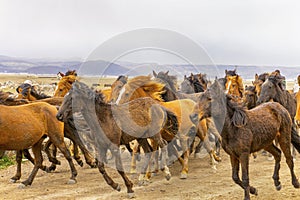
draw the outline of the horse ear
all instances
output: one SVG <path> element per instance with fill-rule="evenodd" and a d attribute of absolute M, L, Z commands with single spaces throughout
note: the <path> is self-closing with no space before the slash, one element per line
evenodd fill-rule
<path fill-rule="evenodd" d="M 185 76 L 184 74 L 184 80 L 188 79 L 187 78 L 186 74 Z"/>
<path fill-rule="evenodd" d="M 153 70 L 153 76 L 156 77 L 157 77 L 157 73 Z"/>
<path fill-rule="evenodd" d="M 167 75 L 168 75 L 169 71 L 169 70 L 164 74 Z"/>
<path fill-rule="evenodd" d="M 258 80 L 258 74 L 256 72 L 255 76 L 255 80 Z"/>

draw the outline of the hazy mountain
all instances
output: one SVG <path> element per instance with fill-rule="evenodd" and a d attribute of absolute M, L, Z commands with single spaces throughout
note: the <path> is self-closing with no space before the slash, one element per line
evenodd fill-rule
<path fill-rule="evenodd" d="M 69 59 L 47 59 L 17 58 L 0 55 L 0 73 L 19 73 L 42 74 L 56 74 L 59 72 L 65 72 L 68 70 L 77 70 L 79 75 L 108 76 L 117 76 L 122 74 L 132 76 L 152 74 L 153 69 L 157 72 L 162 71 L 170 71 L 170 75 L 176 75 L 179 79 L 186 75 L 190 75 L 190 73 L 206 73 L 211 80 L 216 76 L 219 77 L 224 77 L 226 69 L 231 70 L 237 68 L 237 73 L 245 79 L 254 79 L 255 73 L 260 74 L 266 72 L 271 72 L 277 69 L 280 69 L 282 74 L 286 76 L 287 79 L 294 80 L 300 73 L 300 68 L 298 67 L 263 66 L 250 66 L 228 65 L 220 65 L 216 66 L 210 65 L 181 65 L 176 64 L 160 65 L 156 63 L 134 63 L 123 61 L 117 61 L 116 64 L 101 60 L 83 62 L 78 59 L 71 60 Z"/>

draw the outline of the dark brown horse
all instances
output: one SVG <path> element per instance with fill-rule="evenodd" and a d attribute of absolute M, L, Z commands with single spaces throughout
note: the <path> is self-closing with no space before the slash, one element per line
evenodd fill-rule
<path fill-rule="evenodd" d="M 86 133 L 88 135 L 81 135 L 81 139 L 91 144 L 96 152 L 99 170 L 108 184 L 115 190 L 120 191 L 120 185 L 114 182 L 109 176 L 105 170 L 104 165 L 106 158 L 106 153 L 108 149 L 113 153 L 115 160 L 117 171 L 122 177 L 125 183 L 129 197 L 132 197 L 134 191 L 132 189 L 133 184 L 127 177 L 124 171 L 120 154 L 119 146 L 122 144 L 126 144 L 135 139 L 137 139 L 139 143 L 143 148 L 146 154 L 145 164 L 142 168 L 142 174 L 145 175 L 150 157 L 151 148 L 147 142 L 147 138 L 150 138 L 157 143 L 162 150 L 163 154 L 162 165 L 162 169 L 166 174 L 167 181 L 170 177 L 170 173 L 166 164 L 166 155 L 165 142 L 163 141 L 159 132 L 165 126 L 168 113 L 171 114 L 168 111 L 154 102 L 151 98 L 143 98 L 121 105 L 113 105 L 105 103 L 102 94 L 93 92 L 85 83 L 75 82 L 72 88 L 66 96 L 62 105 L 57 115 L 57 118 L 64 121 L 71 119 L 72 113 L 81 112 L 91 131 Z"/>
<path fill-rule="evenodd" d="M 30 101 L 33 101 L 41 99 L 49 98 L 50 96 L 47 95 L 43 93 L 38 92 L 36 89 L 36 87 L 27 83 L 24 83 L 17 87 L 16 91 L 18 92 L 18 96 L 17 99 L 26 99 Z"/>
<path fill-rule="evenodd" d="M 295 188 L 299 188 L 299 183 L 294 172 L 294 165 L 290 150 L 291 138 L 291 129 L 292 121 L 288 112 L 283 106 L 278 103 L 274 102 L 265 103 L 250 110 L 246 110 L 242 105 L 232 100 L 231 95 L 226 95 L 217 81 L 215 81 L 207 91 L 200 97 L 195 110 L 196 114 L 193 116 L 196 121 L 198 115 L 200 118 L 213 117 L 218 128 L 221 132 L 222 140 L 222 146 L 226 153 L 230 155 L 232 170 L 232 177 L 235 183 L 241 186 L 244 190 L 244 200 L 250 200 L 250 194 L 257 194 L 257 189 L 249 185 L 249 155 L 262 149 L 264 149 L 272 154 L 275 159 L 275 165 L 273 177 L 274 183 L 277 190 L 281 190 L 281 184 L 279 180 L 279 174 L 281 155 L 281 151 L 283 152 L 292 177 L 292 183 Z M 274 145 L 272 141 L 277 139 L 280 145 L 281 150 Z M 242 181 L 239 177 L 240 164 L 242 169 Z M 298 147 L 300 147 L 300 142 L 296 140 Z"/>
<path fill-rule="evenodd" d="M 252 108 L 256 107 L 256 103 L 258 98 L 256 91 L 256 87 L 254 86 L 247 86 L 246 84 L 245 89 L 243 97 L 243 101 L 242 101 L 244 104 L 248 109 L 252 109 Z"/>
<path fill-rule="evenodd" d="M 43 159 L 41 154 L 42 142 L 48 136 L 55 146 L 59 148 L 68 161 L 70 166 L 72 175 L 69 183 L 75 183 L 76 181 L 77 172 L 72 161 L 70 154 L 64 142 L 63 131 L 63 124 L 55 119 L 57 111 L 55 107 L 48 104 L 39 102 L 41 103 L 35 103 L 18 106 L 8 106 L 0 105 L 1 111 L 0 116 L 1 121 L 0 126 L 0 150 L 16 150 L 19 152 L 16 158 L 19 165 L 21 165 L 22 154 L 21 151 L 25 149 L 29 149 L 31 146 L 35 158 L 34 167 L 28 179 L 22 182 L 20 186 L 22 187 L 32 184 L 33 180 L 37 173 L 39 168 L 43 168 L 42 163 Z M 14 182 L 20 179 L 21 175 L 21 169 L 18 165 L 18 170 L 16 174 L 12 179 Z"/>

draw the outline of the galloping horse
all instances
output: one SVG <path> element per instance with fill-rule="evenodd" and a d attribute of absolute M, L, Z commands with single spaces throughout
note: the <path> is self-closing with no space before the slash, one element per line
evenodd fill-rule
<path fill-rule="evenodd" d="M 146 160 L 142 170 L 142 174 L 145 174 L 150 157 L 151 148 L 147 142 L 147 138 L 150 138 L 157 143 L 162 150 L 163 155 L 162 164 L 162 169 L 166 174 L 166 179 L 170 180 L 170 173 L 166 164 L 166 154 L 165 143 L 161 137 L 159 131 L 167 125 L 167 115 L 172 114 L 165 109 L 150 98 L 143 98 L 121 105 L 113 105 L 105 103 L 103 97 L 102 93 L 95 93 L 83 83 L 75 82 L 72 88 L 66 96 L 62 105 L 57 115 L 58 119 L 63 121 L 68 120 L 72 117 L 72 113 L 77 112 L 81 112 L 84 118 L 92 131 L 86 133 L 81 138 L 94 147 L 97 157 L 97 164 L 100 172 L 108 184 L 115 190 L 120 191 L 120 185 L 114 182 L 107 174 L 104 167 L 104 162 L 106 159 L 106 153 L 108 149 L 114 154 L 117 171 L 122 177 L 125 183 L 129 197 L 132 197 L 133 193 L 132 187 L 133 185 L 124 172 L 119 147 L 121 143 L 125 144 L 135 139 L 137 139 L 139 143 L 143 148 L 146 153 Z"/>
<path fill-rule="evenodd" d="M 41 153 L 42 143 L 46 136 L 48 136 L 50 141 L 57 147 L 60 149 L 68 161 L 70 166 L 72 175 L 70 179 L 70 183 L 75 183 L 76 181 L 77 172 L 72 161 L 70 154 L 64 142 L 63 128 L 63 124 L 55 119 L 57 111 L 55 107 L 46 103 L 38 102 L 40 103 L 35 103 L 17 106 L 8 106 L 0 105 L 1 112 L 0 113 L 0 150 L 17 150 L 17 155 L 22 155 L 21 150 L 28 149 L 31 147 L 35 158 L 34 167 L 28 179 L 22 182 L 20 186 L 23 187 L 32 184 L 33 180 L 37 173 L 39 168 L 46 169 L 42 164 L 42 157 Z M 16 157 L 18 165 L 17 172 L 15 176 L 10 179 L 15 182 L 21 178 L 21 162 L 22 156 L 18 156 Z"/>
<path fill-rule="evenodd" d="M 159 72 L 158 74 L 153 71 L 153 76 L 154 74 L 155 79 L 167 85 L 167 88 L 165 85 L 164 90 L 166 90 L 165 94 L 161 95 L 165 102 L 171 101 L 179 99 L 190 99 L 196 101 L 200 93 L 205 91 L 207 88 L 208 81 L 206 78 L 206 74 L 192 74 L 187 78 L 185 75 L 184 80 L 185 83 L 181 83 L 181 92 L 178 92 L 176 89 L 177 81 L 177 77 L 169 75 L 168 72 Z M 201 141 L 197 146 L 195 151 L 195 155 L 200 152 L 201 145 L 203 145 L 209 154 L 211 159 L 212 164 L 214 169 L 216 169 L 215 160 L 220 161 L 222 159 L 218 156 L 220 153 L 220 145 L 219 140 L 220 136 L 218 132 L 214 127 L 214 125 L 212 121 L 208 119 L 205 119 L 197 124 L 197 135 Z M 215 136 L 216 142 L 217 154 L 211 146 L 209 142 L 208 137 L 209 132 Z M 189 94 L 181 93 L 186 90 Z M 191 153 L 193 149 L 193 145 L 191 146 Z M 192 90 L 193 92 L 189 91 Z"/>
<path fill-rule="evenodd" d="M 182 169 L 180 178 L 184 179 L 187 178 L 188 168 L 189 147 L 195 135 L 196 126 L 190 121 L 189 116 L 193 109 L 195 102 L 189 99 L 185 99 L 172 101 L 168 102 L 164 102 L 161 95 L 165 92 L 163 89 L 165 85 L 153 80 L 152 81 L 150 76 L 138 76 L 128 81 L 126 85 L 124 85 L 116 102 L 118 104 L 129 102 L 129 101 L 143 97 L 150 97 L 157 101 L 161 105 L 171 111 L 177 116 L 178 122 L 178 133 L 173 135 L 168 133 L 162 132 L 163 138 L 170 142 L 177 137 L 180 140 L 184 154 L 184 158 L 178 157 L 179 161 L 182 165 Z"/>
<path fill-rule="evenodd" d="M 290 150 L 291 136 L 291 127 L 292 121 L 288 112 L 283 106 L 278 103 L 274 102 L 265 103 L 250 110 L 246 110 L 242 105 L 232 100 L 231 96 L 224 93 L 219 83 L 216 80 L 205 93 L 200 97 L 196 107 L 195 108 L 195 115 L 191 116 L 195 121 L 198 117 L 202 118 L 213 117 L 219 130 L 221 131 L 222 141 L 222 146 L 226 153 L 230 155 L 232 170 L 232 177 L 235 183 L 242 187 L 244 190 L 244 200 L 250 200 L 250 195 L 249 193 L 257 195 L 257 189 L 249 185 L 249 155 L 262 149 L 264 149 L 272 154 L 275 159 L 275 165 L 273 177 L 274 183 L 277 190 L 281 190 L 281 184 L 279 180 L 279 174 L 281 155 L 281 151 L 282 150 L 286 159 L 287 164 L 290 170 L 292 179 L 292 183 L 295 188 L 299 188 L 300 186 L 294 171 L 294 165 Z M 274 138 L 278 140 L 281 149 L 277 148 L 273 143 Z M 242 169 L 242 181 L 239 177 L 240 164 Z M 299 150 L 300 144 L 299 139 L 298 141 L 294 141 L 297 145 Z"/>

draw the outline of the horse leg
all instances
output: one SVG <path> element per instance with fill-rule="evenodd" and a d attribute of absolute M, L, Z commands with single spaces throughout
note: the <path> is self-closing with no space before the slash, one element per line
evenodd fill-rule
<path fill-rule="evenodd" d="M 14 183 L 21 178 L 21 170 L 22 154 L 22 150 L 18 150 L 17 149 L 16 154 L 17 170 L 15 175 L 10 179 L 10 182 Z"/>
<path fill-rule="evenodd" d="M 133 174 L 137 173 L 136 168 L 136 163 L 139 145 L 137 142 L 135 142 L 133 148 L 132 147 L 131 162 L 131 166 L 130 173 Z"/>
<path fill-rule="evenodd" d="M 34 155 L 35 161 L 34 167 L 30 175 L 27 180 L 23 181 L 19 186 L 19 188 L 22 188 L 26 186 L 31 185 L 39 169 L 42 165 L 43 159 L 41 151 L 42 149 L 42 143 L 45 138 L 46 137 L 42 137 L 37 143 L 32 146 L 32 151 Z M 21 155 L 22 157 L 22 154 Z"/>
<path fill-rule="evenodd" d="M 242 182 L 239 177 L 239 167 L 240 163 L 238 159 L 234 156 L 230 155 L 230 159 L 232 168 L 232 178 L 234 182 L 240 186 L 240 187 L 244 189 L 244 184 L 243 186 Z M 258 193 L 257 194 L 257 189 L 251 186 L 250 187 L 250 193 L 253 194 L 257 195 Z"/>
<path fill-rule="evenodd" d="M 134 192 L 132 188 L 133 186 L 133 184 L 129 179 L 125 173 L 124 170 L 121 158 L 120 151 L 119 149 L 115 149 L 117 150 L 113 151 L 113 156 L 114 154 L 117 170 L 118 172 L 122 177 L 124 181 L 127 188 L 127 193 L 129 198 L 133 198 L 134 196 Z"/>
<path fill-rule="evenodd" d="M 275 160 L 275 164 L 273 178 L 276 189 L 279 190 L 281 189 L 281 184 L 279 180 L 280 160 L 281 162 L 281 152 L 279 148 L 277 147 L 272 143 L 271 145 L 265 148 L 264 149 L 271 154 L 272 154 Z"/>
<path fill-rule="evenodd" d="M 162 158 L 161 161 L 161 169 L 165 174 L 165 176 L 166 180 L 170 180 L 171 178 L 171 174 L 167 165 L 167 143 L 163 141 L 161 141 L 159 145 L 161 149 Z M 158 153 L 160 152 L 156 151 L 155 153 L 156 159 L 157 161 L 158 162 Z M 158 163 L 157 164 L 157 168 L 158 167 Z"/>
<path fill-rule="evenodd" d="M 250 193 L 249 176 L 249 153 L 242 153 L 240 156 L 240 160 L 242 171 L 242 183 L 244 190 L 244 199 L 246 200 L 250 200 Z"/>
<path fill-rule="evenodd" d="M 148 139 L 142 138 L 137 140 L 139 141 L 138 142 L 142 147 L 145 153 L 145 160 L 141 169 L 141 174 L 139 175 L 138 182 L 139 185 L 147 185 L 149 181 L 146 176 L 146 172 L 149 164 L 150 158 L 151 160 L 151 155 L 152 149 L 147 140 Z"/>
<path fill-rule="evenodd" d="M 290 170 L 291 175 L 292 179 L 292 183 L 295 188 L 299 188 L 300 186 L 297 178 L 294 172 L 294 163 L 293 158 L 291 154 L 290 147 L 291 149 L 289 142 L 283 141 L 286 140 L 282 137 L 280 137 L 278 141 L 280 145 L 280 147 L 286 159 L 286 162 Z"/>
<path fill-rule="evenodd" d="M 50 136 L 50 139 L 59 150 L 63 153 L 64 156 L 67 160 L 69 164 L 71 171 L 71 177 L 69 181 L 68 182 L 69 184 L 73 184 L 76 183 L 77 170 L 76 169 L 72 160 L 71 154 L 70 153 L 66 145 L 63 140 L 63 138 L 51 138 Z"/>
<path fill-rule="evenodd" d="M 29 150 L 28 149 L 24 149 L 22 152 L 25 158 L 27 158 L 33 165 L 34 163 L 34 159 L 29 152 Z M 49 172 L 48 167 L 47 167 L 43 165 L 42 165 L 40 169 L 44 171 Z"/>
<path fill-rule="evenodd" d="M 46 168 L 46 172 L 50 172 L 55 170 L 56 169 L 56 165 L 60 165 L 61 164 L 60 161 L 59 161 L 56 159 L 57 149 L 53 144 L 52 151 L 52 156 L 50 152 L 50 147 L 52 143 L 49 139 L 46 143 L 45 147 L 45 151 L 49 160 L 51 163 L 50 167 Z"/>
<path fill-rule="evenodd" d="M 82 167 L 83 165 L 83 160 L 82 162 L 80 155 L 79 157 L 79 152 L 78 145 L 74 142 L 72 140 L 73 144 L 73 156 L 76 161 L 78 164 L 79 165 Z"/>

